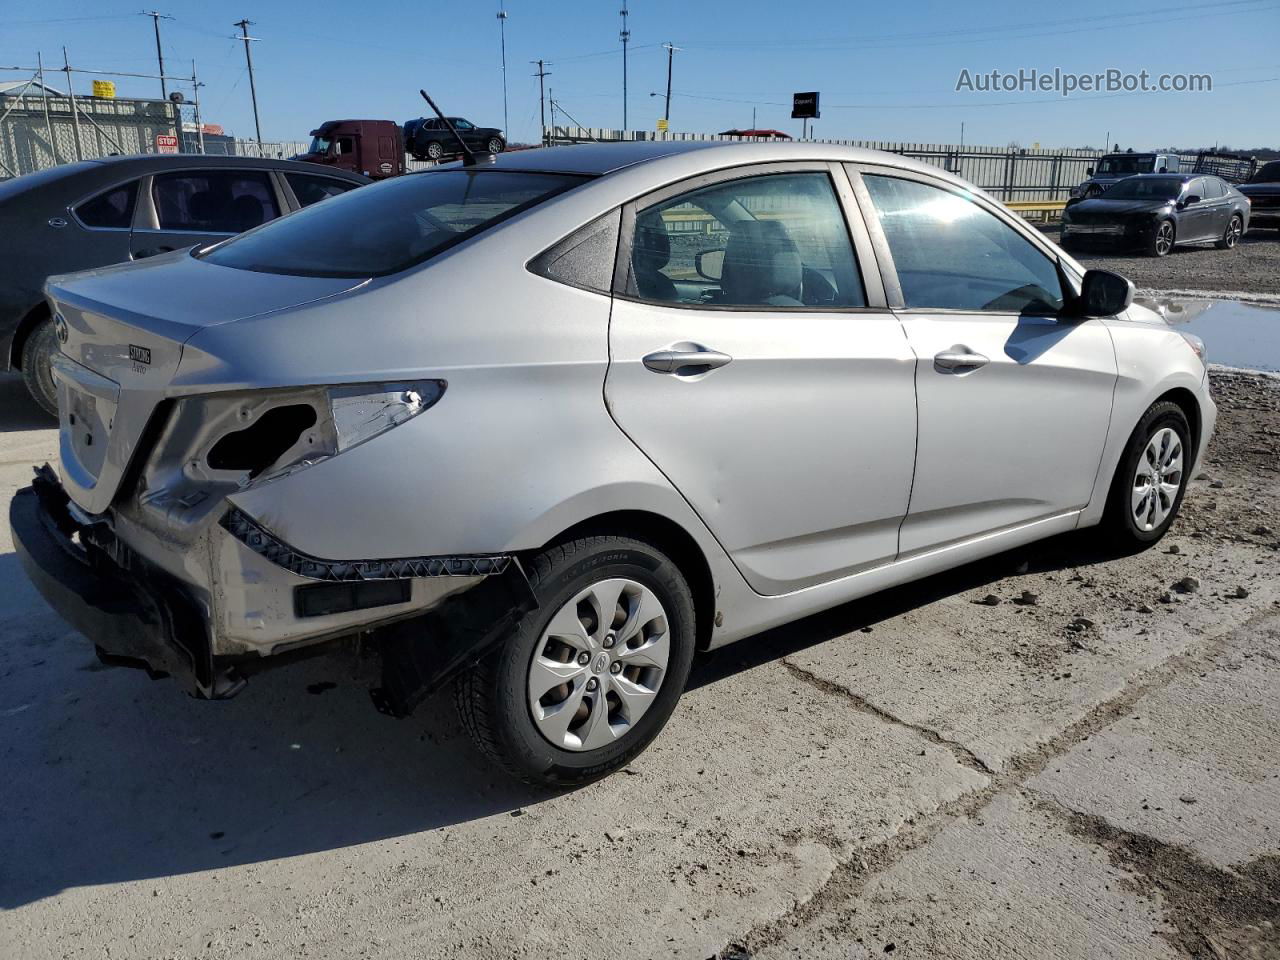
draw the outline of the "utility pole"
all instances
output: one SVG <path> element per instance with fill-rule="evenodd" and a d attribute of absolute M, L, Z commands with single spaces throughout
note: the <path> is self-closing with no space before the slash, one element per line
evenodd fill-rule
<path fill-rule="evenodd" d="M 204 154 L 205 150 L 204 135 L 200 107 L 200 88 L 203 84 L 197 80 L 196 60 L 192 59 L 192 78 L 194 109 L 194 120 L 197 131 L 197 139 L 200 153 Z"/>
<path fill-rule="evenodd" d="M 623 0 L 622 8 L 620 12 L 621 20 L 620 39 L 622 44 L 623 60 L 623 130 L 628 129 L 627 104 L 627 76 L 628 72 L 627 61 L 628 46 L 630 37 L 630 33 L 628 25 L 628 15 L 627 0 Z"/>
<path fill-rule="evenodd" d="M 141 15 L 150 16 L 153 21 L 162 95 L 162 99 L 167 99 L 168 94 L 167 90 L 159 24 L 159 19 L 173 19 L 173 17 L 154 11 L 144 11 Z"/>
<path fill-rule="evenodd" d="M 542 138 L 541 142 L 543 146 L 547 146 L 547 134 L 545 108 L 544 78 L 551 75 L 551 72 L 545 71 L 544 60 L 530 61 L 537 64 L 539 68 L 538 72 L 534 74 L 539 80 L 540 104 L 540 118 L 542 133 Z"/>
<path fill-rule="evenodd" d="M 255 123 L 256 138 L 259 146 L 259 157 L 263 155 L 263 149 L 258 108 L 256 97 L 256 88 L 250 46 L 250 41 L 256 41 L 260 38 L 253 38 L 248 35 L 247 27 L 253 23 L 245 18 L 233 25 L 241 28 L 245 51 Z"/>
<path fill-rule="evenodd" d="M 680 49 L 669 42 L 662 44 L 668 53 L 668 67 L 667 78 L 666 99 L 664 119 L 669 122 L 670 108 L 672 85 L 672 76 L 673 54 Z"/>
<path fill-rule="evenodd" d="M 505 22 L 508 17 L 507 13 L 502 7 L 502 0 L 499 0 L 499 11 L 496 16 L 500 24 L 502 71 L 503 85 L 504 120 L 504 135 L 509 136 L 507 80 L 507 71 L 505 51 Z"/>
<path fill-rule="evenodd" d="M 555 112 L 555 103 L 552 90 L 548 90 L 548 103 L 550 107 L 551 115 L 551 122 L 552 134 L 554 137 L 555 123 L 556 125 Z"/>

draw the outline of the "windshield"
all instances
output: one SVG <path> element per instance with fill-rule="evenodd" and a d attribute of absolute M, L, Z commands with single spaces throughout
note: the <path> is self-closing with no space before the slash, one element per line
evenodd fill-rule
<path fill-rule="evenodd" d="M 331 138 L 319 136 L 315 136 L 312 141 L 307 152 L 311 154 L 328 154 L 332 142 Z"/>
<path fill-rule="evenodd" d="M 1251 183 L 1280 182 L 1280 161 L 1274 161 L 1264 164 L 1262 167 L 1249 181 Z"/>
<path fill-rule="evenodd" d="M 1097 170 L 1098 175 L 1129 175 L 1153 171 L 1154 158 L 1150 156 L 1123 156 L 1106 158 L 1100 161 Z"/>
<path fill-rule="evenodd" d="M 1183 187 L 1182 180 L 1171 178 L 1135 178 L 1118 181 L 1101 194 L 1102 199 L 1133 199 L 1166 200 L 1178 197 Z"/>
<path fill-rule="evenodd" d="M 580 176 L 492 171 L 449 170 L 403 176 L 349 192 L 274 221 L 210 249 L 202 258 L 220 265 L 253 271 L 319 277 L 373 277 L 399 272 L 491 226 L 587 180 Z"/>

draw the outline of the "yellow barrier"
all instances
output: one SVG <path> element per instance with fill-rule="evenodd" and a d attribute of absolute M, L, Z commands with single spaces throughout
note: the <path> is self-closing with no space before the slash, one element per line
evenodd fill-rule
<path fill-rule="evenodd" d="M 1046 221 L 1052 219 L 1053 214 L 1059 213 L 1066 208 L 1067 200 L 1046 200 L 1044 201 L 1018 201 L 1008 202 L 1004 204 L 1008 209 L 1021 215 L 1033 213 L 1041 213 L 1041 219 Z"/>

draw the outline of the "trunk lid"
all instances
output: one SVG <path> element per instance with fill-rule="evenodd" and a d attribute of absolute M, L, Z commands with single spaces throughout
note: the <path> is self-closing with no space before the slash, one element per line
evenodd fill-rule
<path fill-rule="evenodd" d="M 296 277 L 254 273 L 206 263 L 183 251 L 154 259 L 50 278 L 46 288 L 62 353 L 52 367 L 58 394 L 62 475 L 68 494 L 85 511 L 101 514 L 110 504 L 153 412 L 166 395 L 180 364 L 184 344 L 199 330 L 332 296 L 360 284 L 362 280 Z"/>

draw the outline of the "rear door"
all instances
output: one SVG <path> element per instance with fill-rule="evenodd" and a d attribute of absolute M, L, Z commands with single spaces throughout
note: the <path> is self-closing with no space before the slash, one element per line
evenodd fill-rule
<path fill-rule="evenodd" d="M 1110 333 L 1101 321 L 1059 317 L 1067 291 L 1050 247 L 1029 238 L 1010 213 L 943 180 L 895 169 L 864 166 L 850 171 L 883 265 L 886 294 L 899 313 L 915 355 L 919 426 L 916 465 L 909 510 L 901 531 L 900 552 L 904 556 L 1030 522 L 1067 515 L 1088 504 L 1108 430 L 1117 367 Z"/>
<path fill-rule="evenodd" d="M 264 170 L 242 169 L 190 170 L 155 174 L 144 182 L 139 211 L 130 240 L 130 255 L 134 259 L 205 243 L 215 242 L 278 217 L 283 209 L 283 202 L 269 173 Z"/>
<path fill-rule="evenodd" d="M 756 591 L 769 596 L 786 593 L 894 560 L 910 489 L 915 445 L 914 359 L 899 321 L 888 308 L 861 220 L 845 221 L 853 202 L 847 178 L 838 164 L 764 164 L 686 181 L 625 207 L 611 319 L 606 399 L 616 421 L 693 506 Z"/>

